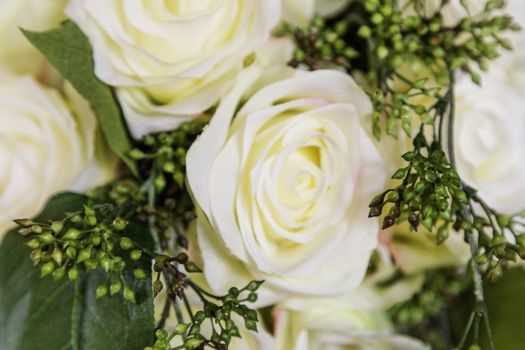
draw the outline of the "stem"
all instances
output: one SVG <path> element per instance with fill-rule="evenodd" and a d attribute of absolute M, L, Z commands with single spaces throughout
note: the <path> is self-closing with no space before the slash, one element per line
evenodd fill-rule
<path fill-rule="evenodd" d="M 477 243 L 474 236 L 473 232 L 469 230 L 466 233 L 467 239 L 469 244 L 472 257 L 472 264 L 473 276 L 475 291 L 474 291 L 476 302 L 484 303 L 484 297 L 483 284 L 481 276 L 478 265 L 475 260 L 475 256 L 477 255 Z"/>
<path fill-rule="evenodd" d="M 450 94 L 449 107 L 449 117 L 447 135 L 448 138 L 447 143 L 450 163 L 452 168 L 456 169 L 455 153 L 454 142 L 454 130 L 455 108 L 455 99 L 454 86 L 455 82 L 454 73 L 451 69 L 449 76 L 449 82 L 450 86 L 449 90 Z"/>
<path fill-rule="evenodd" d="M 193 313 L 191 307 L 191 306 L 185 293 L 183 295 L 183 300 L 188 313 L 189 313 L 192 323 L 194 322 Z"/>
<path fill-rule="evenodd" d="M 180 306 L 176 297 L 176 296 L 172 295 L 171 296 L 169 292 L 167 292 L 167 296 L 173 306 L 176 315 L 177 321 L 177 323 L 184 323 L 184 318 L 180 309 Z M 164 270 L 163 273 L 166 283 L 170 288 L 173 284 L 173 280 L 171 275 Z"/>
<path fill-rule="evenodd" d="M 203 296 L 207 296 L 214 299 L 218 300 L 222 300 L 222 298 L 218 296 L 212 294 L 208 292 L 201 288 L 193 282 L 190 280 L 188 280 L 188 285 L 194 290 L 201 300 L 206 301 L 207 301 L 205 297 Z"/>
<path fill-rule="evenodd" d="M 178 323 L 184 323 L 184 318 L 181 311 L 179 303 L 176 297 L 172 300 Z"/>
<path fill-rule="evenodd" d="M 496 234 L 503 234 L 498 230 L 496 230 L 496 228 L 500 228 L 501 229 L 494 219 L 494 212 L 478 195 L 474 194 L 471 198 L 480 205 L 488 218 L 490 223 Z"/>
<path fill-rule="evenodd" d="M 495 350 L 495 347 L 492 333 L 492 329 L 490 324 L 490 320 L 487 313 L 484 318 L 484 323 L 487 333 L 487 335 L 491 350 Z"/>
<path fill-rule="evenodd" d="M 155 189 L 154 182 L 155 176 L 155 171 L 152 171 L 150 178 L 147 181 L 148 185 L 147 190 L 148 200 L 148 204 L 150 208 L 155 208 Z M 151 234 L 155 243 L 155 246 L 157 250 L 161 247 L 159 239 L 157 230 L 155 226 L 155 215 L 151 214 L 148 214 L 148 223 Z"/>
<path fill-rule="evenodd" d="M 453 348 L 453 343 L 451 337 L 451 331 L 447 313 L 446 310 L 442 310 L 439 315 L 440 326 L 441 330 L 441 335 L 445 344 L 447 349 Z"/>
<path fill-rule="evenodd" d="M 472 230 L 470 229 L 464 231 L 470 247 L 471 257 L 472 272 L 474 284 L 474 293 L 476 304 L 474 312 L 472 313 L 463 335 L 460 348 L 463 346 L 467 336 L 472 326 L 473 321 L 475 321 L 475 338 L 477 338 L 479 319 L 484 317 L 484 322 L 487 330 L 489 341 L 489 346 L 491 350 L 495 350 L 490 324 L 488 312 L 484 297 L 484 291 L 482 277 L 476 259 L 478 247 L 477 241 Z M 454 71 L 450 69 L 449 76 L 450 91 L 449 114 L 447 137 L 448 135 L 447 145 L 451 167 L 456 170 L 454 142 L 454 128 L 455 106 L 454 84 L 455 82 L 454 75 Z M 464 203 L 461 207 L 461 214 L 465 220 L 472 221 L 472 213 Z M 465 188 L 464 183 L 460 187 Z"/>
<path fill-rule="evenodd" d="M 467 324 L 466 329 L 467 331 L 463 333 L 463 335 L 458 346 L 458 349 L 462 349 L 464 346 L 466 342 L 468 334 L 468 331 L 472 326 L 474 319 L 476 316 L 476 312 L 472 311 L 470 315 Z"/>
<path fill-rule="evenodd" d="M 161 318 L 157 325 L 157 329 L 161 329 L 164 328 L 166 322 L 169 316 L 170 305 L 170 301 L 169 297 L 167 297 L 164 304 L 162 312 Z"/>

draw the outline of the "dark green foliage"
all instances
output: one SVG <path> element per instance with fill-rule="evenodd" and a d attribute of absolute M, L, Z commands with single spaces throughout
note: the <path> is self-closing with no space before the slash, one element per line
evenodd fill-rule
<path fill-rule="evenodd" d="M 32 267 L 29 259 L 30 249 L 23 243 L 25 239 L 12 230 L 4 239 L 0 247 L 0 349 L 5 350 L 69 349 L 79 350 L 83 349 L 134 350 L 151 342 L 153 335 L 153 303 L 148 280 L 137 281 L 125 276 L 128 282 L 137 293 L 137 305 L 131 304 L 118 297 L 95 301 L 95 287 L 105 280 L 103 271 L 96 270 L 87 275 L 80 273 L 74 285 L 65 278 L 54 283 L 50 278 L 40 279 L 40 271 Z M 50 201 L 44 212 L 35 219 L 39 221 L 60 220 L 65 212 L 82 210 L 88 199 L 84 196 L 75 194 L 63 194 L 55 197 Z"/>

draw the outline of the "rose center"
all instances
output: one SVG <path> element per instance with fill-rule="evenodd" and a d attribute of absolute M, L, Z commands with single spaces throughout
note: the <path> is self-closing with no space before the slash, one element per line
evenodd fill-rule
<path fill-rule="evenodd" d="M 208 11 L 216 6 L 216 0 L 164 0 L 165 6 L 173 15 L 184 17 L 189 16 L 194 14 Z"/>
<path fill-rule="evenodd" d="M 287 155 L 283 155 L 286 159 L 281 169 L 279 177 L 277 195 L 280 201 L 287 206 L 298 209 L 311 205 L 315 198 L 319 195 L 318 188 L 323 176 L 321 169 L 321 152 L 318 146 L 307 145 L 299 148 Z"/>
<path fill-rule="evenodd" d="M 311 174 L 307 173 L 301 173 L 296 176 L 296 191 L 302 191 L 315 188 L 315 179 Z"/>

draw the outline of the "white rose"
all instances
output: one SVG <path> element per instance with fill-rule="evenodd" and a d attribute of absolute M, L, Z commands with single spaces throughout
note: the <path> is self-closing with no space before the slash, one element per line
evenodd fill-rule
<path fill-rule="evenodd" d="M 12 225 L 11 220 L 18 218 L 32 217 L 38 213 L 52 194 L 69 188 L 73 189 L 84 190 L 96 184 L 92 180 L 107 180 L 109 171 L 101 175 L 97 172 L 97 177 L 82 177 L 82 172 L 88 164 L 94 163 L 96 119 L 92 114 L 79 113 L 75 117 L 70 111 L 66 103 L 58 92 L 41 86 L 32 78 L 28 76 L 18 77 L 6 72 L 0 71 L 0 166 L 2 170 L 0 174 L 0 234 Z"/>
<path fill-rule="evenodd" d="M 504 36 L 510 39 L 513 49 L 512 51 L 502 51 L 500 57 L 491 63 L 489 74 L 504 80 L 523 95 L 525 95 L 525 29 L 525 1 L 519 0 L 508 0 L 504 13 L 512 15 L 514 20 L 523 28 L 520 30 L 505 34 Z"/>
<path fill-rule="evenodd" d="M 85 192 L 103 184 L 115 178 L 118 172 L 119 160 L 117 156 L 110 151 L 102 132 L 96 124 L 96 117 L 89 103 L 74 89 L 72 85 L 66 82 L 64 87 L 64 91 L 68 105 L 74 116 L 79 123 L 85 137 L 86 152 L 88 156 L 88 161 L 79 173 L 72 184 L 68 188 L 68 190 L 79 192 Z"/>
<path fill-rule="evenodd" d="M 133 136 L 138 138 L 147 133 L 171 129 L 212 107 L 229 88 L 242 68 L 245 58 L 264 44 L 274 26 L 280 19 L 280 0 L 221 0 L 199 1 L 191 0 L 146 2 L 135 0 L 70 0 L 66 12 L 90 39 L 94 51 L 95 73 L 103 81 L 119 88 L 117 92 Z"/>
<path fill-rule="evenodd" d="M 414 6 L 417 6 L 418 10 L 426 17 L 433 17 L 437 12 L 441 12 L 443 23 L 446 27 L 453 27 L 459 24 L 462 19 L 468 17 L 475 17 L 483 13 L 487 0 L 466 0 L 466 7 L 461 4 L 461 0 L 427 0 L 419 1 L 414 5 L 412 5 L 407 8 L 406 6 L 409 1 L 413 3 L 415 2 L 412 0 L 402 0 L 399 5 L 400 8 L 405 8 L 408 15 L 414 12 Z"/>
<path fill-rule="evenodd" d="M 393 328 L 384 312 L 377 305 L 378 296 L 370 289 L 361 288 L 344 297 L 330 298 L 293 298 L 277 306 L 275 323 L 276 333 L 277 350 L 319 350 L 323 349 L 340 350 L 348 349 L 373 350 L 431 350 L 428 346 L 415 339 L 393 333 Z"/>
<path fill-rule="evenodd" d="M 486 75 L 483 79 L 483 87 L 476 86 L 468 79 L 460 79 L 456 87 L 456 121 L 454 130 L 455 140 L 455 150 L 458 172 L 467 184 L 479 190 L 479 194 L 490 206 L 499 211 L 512 214 L 525 208 L 525 168 L 523 164 L 525 157 L 525 97 L 519 93 L 505 82 Z"/>
<path fill-rule="evenodd" d="M 60 23 L 64 18 L 63 9 L 67 0 L 0 0 L 0 64 L 19 73 L 35 73 L 40 69 L 43 62 L 43 58 L 39 53 L 27 40 L 21 33 L 20 28 L 37 31 L 41 31 L 51 29 Z"/>
<path fill-rule="evenodd" d="M 515 22 L 517 22 L 521 27 L 525 26 L 525 3 L 521 0 L 506 0 L 506 6 L 502 9 L 504 9 L 504 13 L 508 14 L 512 16 Z M 523 36 L 523 28 L 522 29 L 522 30 L 521 30 L 516 33 L 522 33 L 518 35 Z"/>
<path fill-rule="evenodd" d="M 296 26 L 303 27 L 307 26 L 313 18 L 316 13 L 322 16 L 331 16 L 336 14 L 345 8 L 351 0 L 282 0 L 283 16 L 284 20 Z"/>
<path fill-rule="evenodd" d="M 365 273 L 370 254 L 377 244 L 377 222 L 367 219 L 367 209 L 370 199 L 381 190 L 385 180 L 384 164 L 376 148 L 360 123 L 371 111 L 371 102 L 348 75 L 334 71 L 295 72 L 293 77 L 270 84 L 254 93 L 238 111 L 241 96 L 258 77 L 267 73 L 255 65 L 243 75 L 231 93 L 223 100 L 208 126 L 190 149 L 187 158 L 188 180 L 197 204 L 208 219 L 199 221 L 198 235 L 206 276 L 212 288 L 223 293 L 230 285 L 241 285 L 252 279 L 266 280 L 259 303 L 267 304 L 288 294 L 331 295 L 348 291 L 359 285 Z"/>

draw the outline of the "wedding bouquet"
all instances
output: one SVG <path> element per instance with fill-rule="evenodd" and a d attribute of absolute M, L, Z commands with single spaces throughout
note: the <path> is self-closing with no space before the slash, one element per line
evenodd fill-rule
<path fill-rule="evenodd" d="M 525 20 L 525 1 L 519 0 L 0 0 L 0 278 L 0 350 L 149 350 L 202 349 L 322 350 L 525 349 L 525 269 L 525 34 L 519 28 Z"/>

